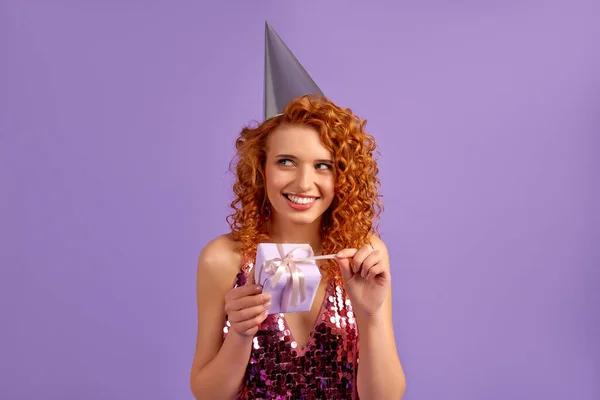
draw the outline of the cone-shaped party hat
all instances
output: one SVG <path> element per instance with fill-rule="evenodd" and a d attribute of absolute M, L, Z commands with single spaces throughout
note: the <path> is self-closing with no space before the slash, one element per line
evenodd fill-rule
<path fill-rule="evenodd" d="M 268 22 L 265 22 L 265 71 L 264 94 L 264 120 L 269 119 L 281 113 L 288 103 L 295 98 L 304 95 L 311 95 L 319 97 L 324 97 L 322 92 L 294 55 Z"/>

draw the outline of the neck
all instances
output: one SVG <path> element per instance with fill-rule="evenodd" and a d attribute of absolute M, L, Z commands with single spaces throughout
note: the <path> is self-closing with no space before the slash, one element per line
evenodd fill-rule
<path fill-rule="evenodd" d="M 320 219 L 311 224 L 295 224 L 288 222 L 278 221 L 274 217 L 269 226 L 271 239 L 277 243 L 287 243 L 308 244 L 312 247 L 315 254 L 319 254 L 322 249 L 322 243 L 320 235 Z"/>

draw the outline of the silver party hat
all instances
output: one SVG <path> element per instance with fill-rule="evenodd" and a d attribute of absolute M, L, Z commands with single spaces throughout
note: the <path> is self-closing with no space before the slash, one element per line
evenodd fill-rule
<path fill-rule="evenodd" d="M 294 55 L 268 22 L 265 22 L 265 71 L 264 94 L 264 120 L 269 119 L 281 113 L 288 103 L 295 98 L 304 95 L 311 95 L 319 97 L 324 97 L 322 92 Z"/>

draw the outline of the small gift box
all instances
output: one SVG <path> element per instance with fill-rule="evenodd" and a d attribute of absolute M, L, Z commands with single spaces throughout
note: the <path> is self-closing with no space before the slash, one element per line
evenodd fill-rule
<path fill-rule="evenodd" d="M 305 312 L 310 310 L 322 277 L 315 260 L 325 257 L 315 257 L 310 245 L 300 244 L 260 243 L 257 248 L 254 272 L 255 276 L 255 283 L 263 285 L 263 292 L 271 293 L 271 305 L 269 309 L 269 314 L 282 313 Z"/>

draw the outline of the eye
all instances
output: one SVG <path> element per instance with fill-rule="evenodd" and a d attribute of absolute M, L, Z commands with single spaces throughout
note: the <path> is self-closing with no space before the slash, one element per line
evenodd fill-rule
<path fill-rule="evenodd" d="M 332 169 L 332 166 L 328 164 L 324 163 L 320 163 L 316 165 L 316 168 L 319 169 L 329 170 Z"/>
<path fill-rule="evenodd" d="M 293 164 L 293 162 L 291 160 L 287 159 L 280 159 L 276 162 L 280 165 L 285 166 L 292 166 Z"/>

